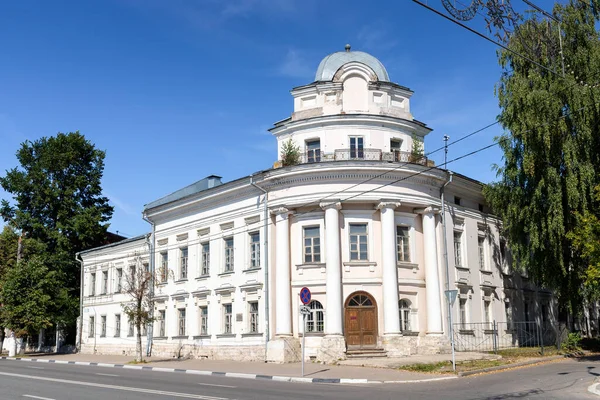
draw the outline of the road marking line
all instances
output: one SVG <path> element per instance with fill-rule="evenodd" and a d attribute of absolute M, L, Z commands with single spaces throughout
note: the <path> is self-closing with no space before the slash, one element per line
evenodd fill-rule
<path fill-rule="evenodd" d="M 26 397 L 35 399 L 46 400 L 54 400 L 54 399 L 43 397 L 36 396 L 32 395 L 28 395 L 24 394 L 23 396 L 22 394 L 22 397 Z"/>
<path fill-rule="evenodd" d="M 232 388 L 236 388 L 236 386 L 224 385 L 217 384 L 201 383 L 196 383 L 199 385 L 208 386 L 219 387 Z"/>
<path fill-rule="evenodd" d="M 44 369 L 44 367 L 37 367 L 33 366 L 29 366 L 26 368 L 35 369 Z"/>
<path fill-rule="evenodd" d="M 3 372 L 0 372 L 0 375 L 16 377 L 28 379 L 62 383 L 75 385 L 97 387 L 101 388 L 118 390 L 144 393 L 187 398 L 203 400 L 229 400 L 231 399 L 219 397 L 206 396 L 184 393 L 172 392 L 148 389 L 113 385 L 95 383 L 91 382 L 80 381 L 43 377 L 20 374 Z M 51 400 L 55 399 L 47 399 Z"/>
<path fill-rule="evenodd" d="M 104 376 L 115 377 L 119 377 L 119 375 L 115 374 L 110 374 L 100 373 L 96 373 L 96 375 Z"/>

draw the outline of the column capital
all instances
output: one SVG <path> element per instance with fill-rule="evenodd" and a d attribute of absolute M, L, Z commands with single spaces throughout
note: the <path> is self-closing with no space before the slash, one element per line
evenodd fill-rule
<path fill-rule="evenodd" d="M 292 211 L 285 207 L 278 207 L 270 209 L 270 213 L 273 215 L 280 216 L 278 215 L 287 216 L 294 214 L 294 211 Z"/>
<path fill-rule="evenodd" d="M 336 199 L 334 200 L 324 201 L 319 204 L 320 207 L 324 210 L 328 209 L 333 208 L 337 210 L 341 210 L 342 208 L 342 206 L 340 200 Z"/>
<path fill-rule="evenodd" d="M 441 210 L 440 209 L 439 207 L 433 206 L 429 206 L 424 208 L 420 208 L 414 209 L 414 211 L 415 213 L 424 215 L 429 214 L 439 214 Z"/>
<path fill-rule="evenodd" d="M 380 210 L 386 208 L 396 209 L 397 208 L 401 206 L 401 202 L 392 200 L 388 200 L 382 199 L 375 207 L 375 209 Z"/>

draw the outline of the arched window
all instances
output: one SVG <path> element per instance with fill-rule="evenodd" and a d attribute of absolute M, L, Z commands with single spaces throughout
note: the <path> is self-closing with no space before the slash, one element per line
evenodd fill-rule
<path fill-rule="evenodd" d="M 399 302 L 399 307 L 400 329 L 403 332 L 411 332 L 410 320 L 411 304 L 409 300 L 405 299 L 401 299 Z"/>
<path fill-rule="evenodd" d="M 309 303 L 308 307 L 309 307 L 312 313 L 307 316 L 306 325 L 306 332 L 324 332 L 324 310 L 322 304 L 318 301 L 314 300 Z"/>

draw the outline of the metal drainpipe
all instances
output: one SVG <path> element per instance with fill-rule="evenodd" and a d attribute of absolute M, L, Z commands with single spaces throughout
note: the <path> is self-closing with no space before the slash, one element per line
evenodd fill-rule
<path fill-rule="evenodd" d="M 149 248 L 149 265 L 151 276 L 152 276 L 151 283 L 149 290 L 150 291 L 149 296 L 152 299 L 154 295 L 155 275 L 155 257 L 154 253 L 155 245 L 154 247 L 155 239 L 155 224 L 151 220 L 150 221 L 144 213 L 142 218 L 152 226 L 152 231 L 150 235 L 146 237 L 146 243 Z M 153 341 L 153 324 L 148 324 L 151 325 L 147 327 L 147 343 L 146 356 L 149 357 L 151 356 Z M 151 318 L 153 317 L 154 305 L 151 303 L 148 311 Z M 151 237 L 150 241 L 147 240 Z"/>
<path fill-rule="evenodd" d="M 264 193 L 264 223 L 263 227 L 264 245 L 264 254 L 263 258 L 265 271 L 264 270 L 265 312 L 265 362 L 267 361 L 266 357 L 268 344 L 270 336 L 269 323 L 270 314 L 269 303 L 269 266 L 268 229 L 269 224 L 268 213 L 268 191 L 259 186 L 253 182 L 253 178 L 251 175 L 250 180 L 250 184 Z"/>
<path fill-rule="evenodd" d="M 83 260 L 79 259 L 81 253 L 77 252 L 76 255 L 75 260 L 80 263 L 80 301 L 79 332 L 79 336 L 78 351 L 81 352 L 82 339 L 83 333 L 83 299 L 84 277 L 84 273 Z"/>
<path fill-rule="evenodd" d="M 444 191 L 445 187 L 451 183 L 453 179 L 453 172 L 448 170 L 448 179 L 440 189 L 441 196 L 442 214 L 443 239 L 444 253 L 444 257 L 446 277 L 446 290 L 450 290 L 449 271 L 448 255 L 447 240 L 446 223 L 445 202 L 445 198 Z M 450 339 L 452 340 L 453 331 L 452 326 L 452 307 L 449 301 L 447 301 L 448 307 L 448 331 Z"/>

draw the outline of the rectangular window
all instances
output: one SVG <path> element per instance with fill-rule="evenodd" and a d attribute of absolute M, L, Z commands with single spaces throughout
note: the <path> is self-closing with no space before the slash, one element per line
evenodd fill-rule
<path fill-rule="evenodd" d="M 462 232 L 458 231 L 454 231 L 454 246 L 455 266 L 458 267 L 462 267 Z"/>
<path fill-rule="evenodd" d="M 259 332 L 259 315 L 258 302 L 250 302 L 248 303 L 249 307 L 249 313 L 250 333 L 255 333 Z"/>
<path fill-rule="evenodd" d="M 104 315 L 105 316 L 101 316 L 101 332 L 100 337 L 106 337 L 106 316 Z"/>
<path fill-rule="evenodd" d="M 95 335 L 95 318 L 94 316 L 90 316 L 89 319 L 89 337 L 94 337 Z"/>
<path fill-rule="evenodd" d="M 208 307 L 206 306 L 201 306 L 200 309 L 200 335 L 208 335 Z"/>
<path fill-rule="evenodd" d="M 123 270 L 122 268 L 118 268 L 117 270 L 116 268 L 116 287 L 115 289 L 116 293 L 121 293 L 123 288 L 122 285 Z"/>
<path fill-rule="evenodd" d="M 95 296 L 96 292 L 95 293 L 96 285 L 96 275 L 95 273 L 91 273 L 90 280 L 90 288 L 89 295 L 91 296 Z"/>
<path fill-rule="evenodd" d="M 512 308 L 509 302 L 505 302 L 505 310 L 507 327 L 508 329 L 512 329 L 513 316 L 512 309 Z"/>
<path fill-rule="evenodd" d="M 167 282 L 168 276 L 168 254 L 167 252 L 164 252 L 160 253 L 161 260 L 160 279 L 161 283 L 163 283 Z"/>
<path fill-rule="evenodd" d="M 224 267 L 224 272 L 230 272 L 234 271 L 234 244 L 233 236 L 229 238 L 224 239 L 224 258 L 225 262 Z"/>
<path fill-rule="evenodd" d="M 184 309 L 178 309 L 178 336 L 185 336 L 186 334 L 186 310 Z"/>
<path fill-rule="evenodd" d="M 321 160 L 320 147 L 320 140 L 309 140 L 311 141 L 306 141 L 307 161 L 307 162 L 311 163 L 316 162 L 320 162 Z"/>
<path fill-rule="evenodd" d="M 232 332 L 232 304 L 224 304 L 223 307 L 223 333 L 226 334 L 231 334 Z"/>
<path fill-rule="evenodd" d="M 202 243 L 201 246 L 201 276 L 206 276 L 210 274 L 210 245 L 207 241 L 207 243 Z"/>
<path fill-rule="evenodd" d="M 461 205 L 461 198 L 457 196 L 454 196 L 454 203 L 457 205 Z"/>
<path fill-rule="evenodd" d="M 392 139 L 391 141 L 390 139 L 390 151 L 392 152 L 393 156 L 393 160 L 396 162 L 402 161 L 401 158 L 401 146 L 402 142 L 400 140 L 396 140 Z"/>
<path fill-rule="evenodd" d="M 101 294 L 107 294 L 108 290 L 108 271 L 102 271 L 102 289 Z"/>
<path fill-rule="evenodd" d="M 130 268 L 130 284 L 127 286 L 135 286 L 136 278 L 136 267 L 135 265 L 131 265 Z"/>
<path fill-rule="evenodd" d="M 401 226 L 397 226 L 397 261 L 402 262 L 410 262 L 410 250 L 409 231 L 409 227 Z"/>
<path fill-rule="evenodd" d="M 158 336 L 161 337 L 165 337 L 166 335 L 165 324 L 165 320 L 166 314 L 165 310 L 159 310 L 158 321 Z"/>
<path fill-rule="evenodd" d="M 486 270 L 485 253 L 485 248 L 484 246 L 485 242 L 485 238 L 483 237 L 478 237 L 478 246 L 479 264 L 479 268 L 482 270 Z"/>
<path fill-rule="evenodd" d="M 484 321 L 487 325 L 487 329 L 491 329 L 492 318 L 491 311 L 491 302 L 489 301 L 484 301 Z"/>
<path fill-rule="evenodd" d="M 366 261 L 368 258 L 368 243 L 367 224 L 349 224 L 350 238 L 350 261 Z"/>
<path fill-rule="evenodd" d="M 460 322 L 461 329 L 467 329 L 467 321 L 468 323 L 467 316 L 467 299 L 459 299 Z"/>
<path fill-rule="evenodd" d="M 250 268 L 260 268 L 260 236 L 259 232 L 254 232 L 249 234 L 250 236 Z"/>
<path fill-rule="evenodd" d="M 183 280 L 187 279 L 188 269 L 188 249 L 189 248 L 185 247 L 180 249 L 180 271 L 179 280 Z"/>
<path fill-rule="evenodd" d="M 121 314 L 115 314 L 115 331 L 114 336 L 116 337 L 120 337 L 121 325 Z"/>
<path fill-rule="evenodd" d="M 128 320 L 128 336 L 130 337 L 134 336 L 134 320 L 130 318 Z"/>
<path fill-rule="evenodd" d="M 313 227 L 303 227 L 304 239 L 304 263 L 317 263 L 321 262 L 320 253 L 320 228 L 317 226 Z"/>
<path fill-rule="evenodd" d="M 360 159 L 364 158 L 364 146 L 363 148 L 364 138 L 362 137 L 350 137 L 350 158 L 352 159 L 356 159 L 356 158 Z"/>

